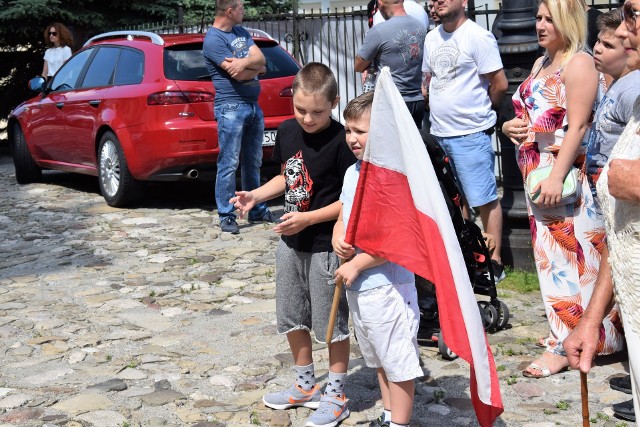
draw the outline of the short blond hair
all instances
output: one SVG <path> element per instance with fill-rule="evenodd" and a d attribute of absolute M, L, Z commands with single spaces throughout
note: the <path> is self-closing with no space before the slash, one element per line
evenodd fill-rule
<path fill-rule="evenodd" d="M 343 112 L 343 116 L 345 120 L 350 121 L 359 119 L 362 115 L 366 113 L 371 111 L 374 95 L 374 91 L 369 91 L 353 99 L 348 103 Z"/>
<path fill-rule="evenodd" d="M 338 95 L 338 87 L 337 82 L 333 73 L 329 67 L 319 62 L 309 62 L 297 73 L 292 85 L 292 90 L 294 95 L 300 91 L 306 95 L 319 94 L 326 96 L 327 100 L 332 103 L 335 101 Z"/>

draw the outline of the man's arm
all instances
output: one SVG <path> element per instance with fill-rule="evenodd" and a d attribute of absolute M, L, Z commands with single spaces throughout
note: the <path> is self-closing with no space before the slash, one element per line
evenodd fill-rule
<path fill-rule="evenodd" d="M 354 70 L 357 72 L 361 72 L 361 73 L 367 70 L 367 69 L 371 63 L 371 61 L 366 60 L 359 56 L 356 56 L 355 61 Z"/>
<path fill-rule="evenodd" d="M 608 183 L 610 195 L 617 199 L 631 202 L 640 203 L 640 174 L 637 172 L 640 171 L 640 159 L 632 160 L 615 159 L 610 162 L 608 174 Z"/>
<path fill-rule="evenodd" d="M 487 79 L 489 83 L 488 93 L 494 110 L 498 108 L 508 88 L 508 81 L 505 74 L 504 69 L 500 69 L 493 72 L 482 75 Z"/>
<path fill-rule="evenodd" d="M 429 87 L 430 83 L 432 76 L 433 75 L 429 72 L 423 72 L 423 78 L 421 86 L 422 95 L 425 97 L 425 101 L 428 105 Z"/>
<path fill-rule="evenodd" d="M 243 58 L 233 58 L 235 57 L 226 58 L 219 66 L 228 73 L 233 79 L 240 81 L 250 80 L 263 73 L 266 71 L 266 60 L 261 50 L 256 45 L 252 45 L 249 49 L 249 53 L 247 57 Z"/>
<path fill-rule="evenodd" d="M 600 336 L 600 328 L 603 320 L 613 306 L 614 299 L 613 288 L 613 283 L 609 261 L 608 247 L 605 246 L 602 253 L 597 279 L 590 301 L 578 324 L 562 342 L 570 365 L 574 369 L 579 369 L 583 372 L 588 373 L 592 365 Z"/>

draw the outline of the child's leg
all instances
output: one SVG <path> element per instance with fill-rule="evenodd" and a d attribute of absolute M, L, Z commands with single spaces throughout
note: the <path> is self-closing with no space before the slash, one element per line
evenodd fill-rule
<path fill-rule="evenodd" d="M 346 373 L 348 368 L 350 349 L 350 341 L 348 337 L 347 339 L 341 341 L 330 343 L 330 359 L 329 361 L 330 365 L 330 371 L 337 373 Z"/>
<path fill-rule="evenodd" d="M 287 333 L 287 337 L 294 361 L 295 366 L 305 366 L 313 363 L 312 354 L 312 343 L 309 331 L 305 330 L 295 330 Z"/>
<path fill-rule="evenodd" d="M 377 375 L 383 403 L 383 407 L 385 411 L 389 410 L 390 411 L 392 407 L 391 404 L 389 385 L 384 369 L 380 368 L 377 368 Z"/>
<path fill-rule="evenodd" d="M 411 419 L 412 413 L 414 394 L 415 387 L 414 384 L 414 380 L 407 380 L 409 381 L 397 382 L 388 382 L 389 395 L 391 403 L 391 422 L 397 424 L 404 425 L 408 425 Z"/>

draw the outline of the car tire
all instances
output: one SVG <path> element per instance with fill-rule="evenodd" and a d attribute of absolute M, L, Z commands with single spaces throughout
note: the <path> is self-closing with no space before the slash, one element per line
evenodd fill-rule
<path fill-rule="evenodd" d="M 142 184 L 132 176 L 128 168 L 124 153 L 118 139 L 113 132 L 108 131 L 101 138 L 98 149 L 98 174 L 100 190 L 108 205 L 114 207 L 125 207 L 140 197 Z"/>
<path fill-rule="evenodd" d="M 24 134 L 19 123 L 15 123 L 12 141 L 12 151 L 16 181 L 20 184 L 27 184 L 41 181 L 42 175 L 42 170 L 34 161 L 28 148 Z"/>

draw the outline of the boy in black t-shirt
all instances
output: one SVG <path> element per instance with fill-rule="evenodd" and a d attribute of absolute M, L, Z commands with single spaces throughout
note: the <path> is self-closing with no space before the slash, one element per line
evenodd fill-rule
<path fill-rule="evenodd" d="M 264 395 L 264 404 L 277 410 L 300 406 L 316 409 L 305 425 L 312 427 L 331 427 L 349 416 L 344 389 L 349 353 L 348 307 L 345 298 L 341 298 L 331 345 L 327 386 L 323 395 L 315 380 L 312 353 L 311 331 L 313 329 L 317 342 L 325 338 L 332 303 L 334 287 L 334 273 L 338 265 L 338 258 L 333 252 L 331 241 L 333 228 L 341 207 L 339 197 L 345 172 L 357 160 L 345 143 L 345 128 L 331 117 L 331 111 L 338 104 L 338 88 L 334 75 L 328 67 L 319 63 L 309 63 L 300 70 L 293 83 L 293 101 L 295 117 L 282 123 L 278 130 L 272 160 L 282 163 L 282 173 L 259 188 L 249 192 L 239 191 L 230 201 L 238 210 L 241 218 L 248 213 L 254 205 L 285 194 L 285 214 L 280 218 L 284 221 L 272 229 L 282 236 L 276 251 L 276 310 L 278 333 L 287 335 L 295 366 L 296 383 L 286 390 Z"/>

